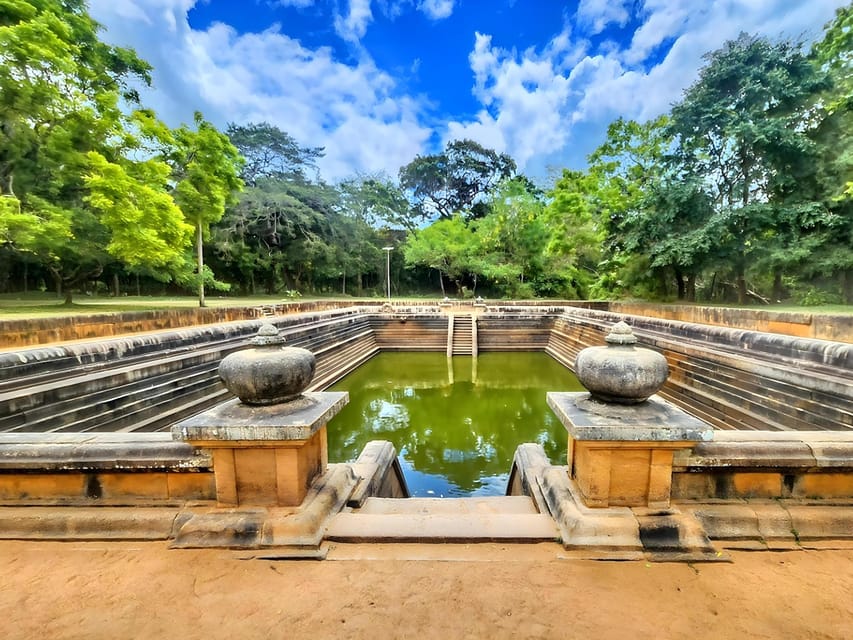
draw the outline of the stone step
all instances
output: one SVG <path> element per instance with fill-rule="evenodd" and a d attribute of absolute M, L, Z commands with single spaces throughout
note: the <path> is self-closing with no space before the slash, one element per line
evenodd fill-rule
<path fill-rule="evenodd" d="M 537 514 L 538 512 L 532 499 L 526 496 L 491 496 L 489 497 L 452 498 L 385 498 L 369 497 L 357 512 L 358 514 L 381 515 L 397 515 L 402 514 L 425 515 L 508 514 Z"/>
<path fill-rule="evenodd" d="M 337 514 L 331 521 L 326 537 L 332 540 L 354 542 L 374 541 L 383 542 L 479 542 L 487 541 L 526 542 L 554 541 L 560 538 L 558 530 L 551 516 L 538 513 L 532 499 L 526 496 L 455 498 L 407 498 L 403 499 L 369 498 L 361 509 Z"/>
<path fill-rule="evenodd" d="M 138 402 L 148 403 L 162 394 L 175 397 L 184 392 L 189 392 L 199 384 L 206 386 L 218 381 L 215 363 L 206 363 L 153 378 L 142 378 L 129 383 L 97 390 L 91 393 L 70 398 L 50 404 L 45 404 L 0 418 L 0 431 L 42 431 L 46 429 L 36 426 L 43 422 L 48 422 L 52 424 L 47 430 L 52 430 L 58 426 L 97 416 L 123 412 L 128 406 Z"/>
<path fill-rule="evenodd" d="M 344 542 L 433 542 L 437 543 L 454 542 L 524 542 L 533 543 L 559 540 L 560 535 L 555 523 L 549 516 L 540 514 L 532 515 L 506 514 L 424 515 L 397 514 L 391 515 L 359 515 L 351 513 L 340 513 L 332 519 L 326 533 L 326 539 Z"/>

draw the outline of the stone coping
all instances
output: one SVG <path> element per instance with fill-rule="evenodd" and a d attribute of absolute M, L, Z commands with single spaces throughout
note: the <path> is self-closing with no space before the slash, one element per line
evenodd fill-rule
<path fill-rule="evenodd" d="M 804 470 L 853 469 L 853 431 L 841 432 L 778 432 L 756 431 L 750 432 L 716 431 L 713 442 L 700 442 L 691 449 L 675 453 L 673 464 L 675 470 L 690 470 L 731 468 L 742 469 L 799 469 Z"/>
<path fill-rule="evenodd" d="M 208 470 L 212 465 L 210 454 L 183 442 L 174 441 L 170 433 L 0 433 L 0 472 L 24 470 L 69 471 L 100 470 L 149 471 L 157 470 L 180 471 Z"/>
<path fill-rule="evenodd" d="M 635 405 L 623 405 L 599 403 L 591 400 L 587 392 L 548 392 L 546 396 L 548 404 L 574 440 L 591 441 L 670 442 L 711 441 L 714 431 L 710 425 L 655 395 L 643 403 Z"/>
<path fill-rule="evenodd" d="M 675 340 L 683 338 L 710 350 L 724 351 L 776 363 L 807 365 L 817 370 L 825 369 L 838 376 L 838 369 L 853 371 L 853 344 L 813 338 L 797 337 L 788 335 L 699 323 L 591 309 L 572 308 L 565 311 L 563 318 L 571 322 L 580 320 L 596 322 L 603 326 L 625 320 L 640 339 L 650 333 L 657 337 Z"/>
<path fill-rule="evenodd" d="M 292 402 L 261 406 L 246 405 L 235 398 L 202 413 L 179 422 L 171 427 L 172 436 L 177 440 L 210 443 L 214 442 L 297 441 L 307 440 L 341 410 L 349 402 L 349 394 L 345 392 L 307 392 Z"/>

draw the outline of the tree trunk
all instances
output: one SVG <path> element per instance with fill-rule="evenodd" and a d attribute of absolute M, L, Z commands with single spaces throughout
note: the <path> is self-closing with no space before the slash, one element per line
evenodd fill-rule
<path fill-rule="evenodd" d="M 440 286 L 441 288 L 442 297 L 446 297 L 446 294 L 443 279 L 441 270 L 438 270 Z"/>
<path fill-rule="evenodd" d="M 345 271 L 342 275 L 342 295 L 346 295 L 346 276 Z"/>
<path fill-rule="evenodd" d="M 748 292 L 743 265 L 738 265 L 736 276 L 736 283 L 738 299 L 738 304 L 742 305 L 746 305 L 748 301 Z"/>
<path fill-rule="evenodd" d="M 842 287 L 843 297 L 845 304 L 853 304 L 853 269 L 845 269 L 842 274 Z"/>
<path fill-rule="evenodd" d="M 199 307 L 206 307 L 205 297 L 203 270 L 203 248 L 202 243 L 203 237 L 201 221 L 200 218 L 197 223 L 197 259 L 199 283 Z"/>
<path fill-rule="evenodd" d="M 773 302 L 780 302 L 783 296 L 782 273 L 781 269 L 776 269 L 774 272 L 774 278 L 773 283 L 772 294 L 771 298 Z"/>
<path fill-rule="evenodd" d="M 696 287 L 695 289 L 696 273 L 692 273 L 688 275 L 687 282 L 687 292 L 686 290 L 687 301 L 692 302 L 696 302 Z"/>
<path fill-rule="evenodd" d="M 24 271 L 23 276 L 23 292 L 24 294 L 28 293 L 28 262 L 24 261 L 23 267 Z"/>
<path fill-rule="evenodd" d="M 136 293 L 137 297 L 141 297 L 141 290 L 139 274 L 137 273 L 135 274 L 136 288 Z"/>
<path fill-rule="evenodd" d="M 120 290 L 120 283 L 118 274 L 114 272 L 113 279 L 113 291 L 114 297 L 119 297 L 121 293 Z"/>
<path fill-rule="evenodd" d="M 678 300 L 684 300 L 686 296 L 685 282 L 684 281 L 683 275 L 679 269 L 675 267 L 675 277 L 677 288 L 677 296 Z"/>

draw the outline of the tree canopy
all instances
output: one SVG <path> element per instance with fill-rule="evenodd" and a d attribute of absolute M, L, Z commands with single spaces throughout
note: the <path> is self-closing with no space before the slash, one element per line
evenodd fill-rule
<path fill-rule="evenodd" d="M 150 82 L 151 67 L 131 50 L 104 44 L 83 0 L 13 0 L 0 6 L 0 292 L 52 287 L 70 301 L 72 292 L 102 285 L 109 274 L 117 286 L 132 277 L 150 290 L 197 288 L 202 305 L 206 286 L 290 296 L 333 293 L 384 296 L 386 247 L 394 291 L 470 296 L 541 297 L 635 297 L 664 300 L 853 302 L 853 7 L 842 7 L 813 46 L 743 34 L 707 55 L 697 78 L 669 112 L 646 122 L 617 118 L 582 169 L 562 168 L 548 185 L 518 173 L 513 158 L 472 140 L 453 140 L 438 152 L 419 155 L 400 168 L 397 176 L 358 175 L 334 185 L 323 181 L 318 167 L 329 150 L 299 140 L 270 122 L 229 123 L 224 133 L 198 112 L 190 123 L 171 129 L 140 101 L 138 89 Z"/>

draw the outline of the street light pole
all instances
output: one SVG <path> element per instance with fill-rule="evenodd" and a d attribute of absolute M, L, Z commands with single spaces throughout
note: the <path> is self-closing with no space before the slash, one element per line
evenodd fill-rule
<path fill-rule="evenodd" d="M 382 248 L 386 253 L 386 290 L 388 303 L 390 304 L 391 298 L 390 270 L 390 253 L 394 247 L 391 246 L 387 246 Z"/>

